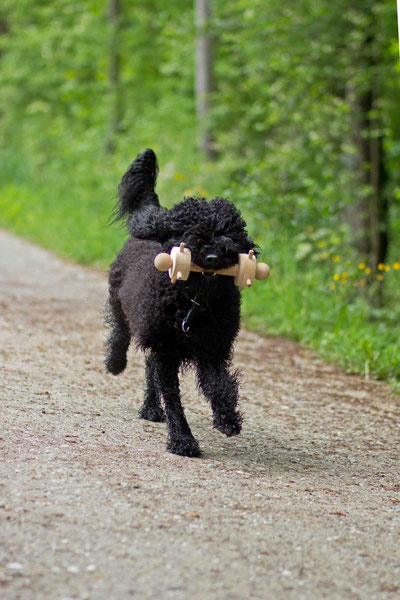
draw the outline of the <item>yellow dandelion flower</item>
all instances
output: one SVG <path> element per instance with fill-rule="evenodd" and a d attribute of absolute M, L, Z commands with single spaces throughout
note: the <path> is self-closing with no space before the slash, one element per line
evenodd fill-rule
<path fill-rule="evenodd" d="M 187 197 L 191 197 L 193 194 L 193 190 L 191 189 L 186 189 L 184 192 L 184 196 Z"/>
<path fill-rule="evenodd" d="M 333 261 L 335 262 L 339 262 L 341 259 L 342 258 L 338 255 L 334 255 L 332 258 Z"/>
<path fill-rule="evenodd" d="M 359 265 L 359 269 L 364 270 L 366 268 L 366 264 L 364 263 L 360 263 Z"/>
<path fill-rule="evenodd" d="M 390 271 L 390 265 L 385 265 L 384 269 L 386 272 Z"/>
<path fill-rule="evenodd" d="M 360 285 L 362 286 L 366 286 L 366 282 L 367 283 L 365 279 L 361 279 L 359 282 Z"/>
<path fill-rule="evenodd" d="M 340 279 L 340 275 L 336 273 L 336 274 L 333 275 L 333 279 L 334 281 L 338 281 Z"/>
<path fill-rule="evenodd" d="M 382 281 L 384 278 L 384 276 L 382 274 L 378 274 L 377 276 L 376 274 L 376 278 L 378 281 Z"/>
<path fill-rule="evenodd" d="M 321 259 L 327 259 L 329 255 L 328 252 L 323 252 L 321 255 Z"/>
<path fill-rule="evenodd" d="M 371 274 L 371 269 L 370 267 L 366 267 L 365 272 L 367 275 Z"/>
<path fill-rule="evenodd" d="M 400 264 L 399 262 L 395 262 L 393 265 L 393 269 L 395 270 L 399 270 L 400 268 Z"/>
<path fill-rule="evenodd" d="M 335 284 L 331 284 L 330 288 L 332 291 L 336 290 L 336 285 Z"/>
<path fill-rule="evenodd" d="M 208 193 L 206 189 L 203 187 L 199 185 L 196 185 L 194 189 L 196 193 L 200 194 L 203 197 L 207 196 Z"/>
<path fill-rule="evenodd" d="M 348 273 L 347 272 L 343 272 L 342 274 L 342 278 L 345 279 L 348 277 Z"/>
<path fill-rule="evenodd" d="M 378 266 L 378 270 L 383 271 L 385 269 L 385 265 L 383 263 L 379 263 Z"/>

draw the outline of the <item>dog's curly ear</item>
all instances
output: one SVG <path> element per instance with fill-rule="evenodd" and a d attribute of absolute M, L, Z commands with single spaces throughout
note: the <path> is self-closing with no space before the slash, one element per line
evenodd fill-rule
<path fill-rule="evenodd" d="M 158 206 L 147 206 L 140 211 L 134 212 L 128 222 L 128 229 L 131 235 L 140 239 L 148 239 L 162 242 L 169 236 L 168 215 L 169 211 L 165 208 Z"/>

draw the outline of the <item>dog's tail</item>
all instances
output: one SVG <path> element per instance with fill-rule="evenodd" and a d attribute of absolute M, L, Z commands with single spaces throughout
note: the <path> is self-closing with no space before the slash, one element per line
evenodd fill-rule
<path fill-rule="evenodd" d="M 145 207 L 150 205 L 159 206 L 159 200 L 155 190 L 158 170 L 157 157 L 152 149 L 147 149 L 138 155 L 122 178 L 118 190 L 119 199 L 113 213 L 114 221 L 129 218 L 132 213 Z"/>

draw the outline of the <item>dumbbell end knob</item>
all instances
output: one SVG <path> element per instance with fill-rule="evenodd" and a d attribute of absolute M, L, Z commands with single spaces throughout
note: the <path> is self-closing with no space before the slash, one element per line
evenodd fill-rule
<path fill-rule="evenodd" d="M 267 279 L 270 274 L 270 267 L 265 263 L 257 263 L 256 268 L 256 279 L 259 280 L 263 280 Z"/>
<path fill-rule="evenodd" d="M 155 257 L 154 262 L 155 267 L 160 271 L 166 271 L 171 268 L 173 262 L 171 257 L 169 254 L 165 253 L 160 253 Z"/>

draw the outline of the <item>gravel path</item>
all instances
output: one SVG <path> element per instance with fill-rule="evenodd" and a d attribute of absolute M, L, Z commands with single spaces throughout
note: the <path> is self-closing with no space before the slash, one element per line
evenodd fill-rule
<path fill-rule="evenodd" d="M 106 278 L 101 272 L 65 263 L 43 250 L 0 232 L 0 324 L 1 405 L 0 445 L 2 458 L 0 470 L 0 597 L 9 600 L 238 599 L 392 599 L 400 597 L 400 497 L 399 450 L 400 401 L 386 387 L 346 375 L 294 343 L 242 331 L 234 363 L 243 369 L 242 402 L 245 418 L 242 436 L 228 439 L 212 429 L 210 409 L 195 391 L 192 374 L 183 381 L 186 415 L 205 453 L 202 459 L 183 458 L 165 453 L 165 425 L 148 423 L 136 417 L 142 394 L 143 360 L 132 350 L 127 372 L 118 378 L 104 374 L 102 362 L 102 308 L 106 293 Z"/>

